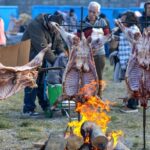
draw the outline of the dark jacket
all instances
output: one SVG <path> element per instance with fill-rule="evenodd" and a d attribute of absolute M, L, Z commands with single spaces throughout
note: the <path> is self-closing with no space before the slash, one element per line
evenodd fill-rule
<path fill-rule="evenodd" d="M 56 58 L 56 55 L 58 55 L 62 52 L 64 51 L 64 47 L 62 39 L 59 33 L 55 33 L 50 29 L 46 27 L 45 23 L 44 14 L 41 14 L 32 21 L 28 26 L 22 38 L 22 41 L 29 39 L 31 39 L 30 59 L 30 60 L 34 58 L 38 53 L 50 43 L 52 43 L 52 45 L 51 49 L 49 49 L 45 55 L 45 59 L 49 62 L 53 64 Z M 55 50 L 54 52 L 51 50 Z"/>
<path fill-rule="evenodd" d="M 140 29 L 143 33 L 143 29 L 149 26 L 150 26 L 150 17 L 147 16 L 147 18 L 145 13 L 144 11 L 142 17 L 139 18 L 140 25 Z"/>

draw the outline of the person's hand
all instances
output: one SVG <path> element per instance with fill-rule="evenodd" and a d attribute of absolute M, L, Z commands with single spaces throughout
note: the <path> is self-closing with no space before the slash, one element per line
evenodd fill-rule
<path fill-rule="evenodd" d="M 90 43 L 92 42 L 92 37 L 90 35 L 87 39 L 87 42 Z"/>
<path fill-rule="evenodd" d="M 66 50 L 64 53 L 66 58 L 67 57 L 69 56 L 69 52 Z"/>
<path fill-rule="evenodd" d="M 73 36 L 73 45 L 77 46 L 78 45 L 80 41 L 79 37 L 75 36 L 74 38 Z"/>

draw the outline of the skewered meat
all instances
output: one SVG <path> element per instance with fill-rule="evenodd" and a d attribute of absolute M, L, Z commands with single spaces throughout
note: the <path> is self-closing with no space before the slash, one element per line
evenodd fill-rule
<path fill-rule="evenodd" d="M 150 28 L 144 29 L 143 35 L 142 33 L 141 35 L 140 31 L 135 32 L 127 28 L 118 20 L 117 21 L 117 22 L 122 31 L 123 31 L 131 43 L 133 48 L 132 49 L 132 54 L 129 60 L 129 61 L 126 73 L 126 82 L 131 96 L 134 97 L 138 98 L 141 102 L 141 105 L 145 107 L 147 106 L 147 101 L 150 97 Z"/>
<path fill-rule="evenodd" d="M 93 49 L 98 49 L 104 45 L 104 43 L 110 39 L 111 35 L 106 36 L 102 36 L 99 34 L 93 36 L 88 39 L 85 38 L 83 32 L 82 34 L 82 38 L 81 40 L 75 35 L 67 32 L 61 27 L 55 23 L 52 23 L 60 33 L 66 42 L 70 50 L 69 60 L 64 73 L 63 80 L 63 94 L 71 97 L 77 96 L 81 88 L 88 84 L 89 84 L 93 81 L 97 82 L 96 83 L 95 86 L 95 90 L 91 90 L 91 92 L 87 92 L 87 93 L 91 94 L 87 96 L 91 96 L 96 95 L 99 87 L 98 79 L 94 61 L 93 56 Z"/>
<path fill-rule="evenodd" d="M 49 46 L 41 51 L 32 61 L 25 65 L 24 66 L 10 67 L 5 66 L 0 63 L 0 99 L 4 99 L 9 97 L 16 93 L 22 89 L 28 86 L 29 87 L 36 87 L 36 81 L 38 73 L 37 69 L 42 65 L 43 58 L 48 49 L 51 45 L 49 45 Z"/>
<path fill-rule="evenodd" d="M 69 61 L 66 68 L 63 79 L 64 90 L 64 94 L 70 96 L 74 96 L 79 93 L 80 88 L 84 86 L 86 84 L 88 84 L 93 81 L 98 81 L 97 75 L 92 55 L 91 50 L 84 36 L 78 45 L 79 46 L 72 46 L 72 49 L 70 54 Z M 98 85 L 97 83 L 97 87 L 98 89 Z"/>

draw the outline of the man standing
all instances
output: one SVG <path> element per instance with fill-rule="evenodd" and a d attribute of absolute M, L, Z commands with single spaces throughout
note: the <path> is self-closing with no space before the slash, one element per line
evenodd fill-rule
<path fill-rule="evenodd" d="M 52 27 L 51 21 L 58 22 L 56 23 L 61 24 L 63 19 L 61 15 L 57 14 L 58 15 L 41 14 L 30 23 L 27 28 L 22 38 L 22 41 L 29 39 L 31 39 L 30 60 L 31 60 L 44 48 L 50 43 L 52 43 L 52 46 L 45 55 L 42 67 L 46 68 L 46 61 L 51 62 L 49 63 L 53 64 L 56 58 L 56 55 L 58 55 L 62 52 L 64 52 L 63 42 L 61 38 L 59 33 L 57 32 L 53 26 Z M 38 87 L 33 89 L 29 88 L 30 87 L 25 88 L 24 102 L 23 111 L 23 115 L 28 116 L 34 116 L 38 115 L 35 111 L 36 106 L 35 104 L 36 96 L 38 97 L 39 103 L 43 110 L 46 114 L 50 115 L 49 102 L 46 92 L 46 79 L 45 81 L 46 73 L 44 72 L 39 72 L 37 80 L 37 83 Z M 51 50 L 55 50 L 54 52 Z"/>
<path fill-rule="evenodd" d="M 144 11 L 142 17 L 141 16 L 139 20 L 140 22 L 140 28 L 143 33 L 143 29 L 149 26 L 150 26 L 150 1 L 149 1 L 145 3 L 144 6 Z"/>
<path fill-rule="evenodd" d="M 92 32 L 92 28 L 96 28 L 103 29 L 104 36 L 105 34 L 106 36 L 109 32 L 109 28 L 106 22 L 103 18 L 100 18 L 100 9 L 101 7 L 99 3 L 93 1 L 89 3 L 88 10 L 88 15 L 85 19 L 82 24 L 83 26 L 83 31 L 86 38 L 89 38 L 87 37 L 91 36 Z M 105 64 L 105 52 L 104 45 L 102 48 L 97 51 L 94 55 L 94 59 L 95 63 L 98 76 L 100 82 L 102 79 L 102 75 Z M 102 87 L 101 84 L 98 92 L 98 96 L 102 97 Z M 78 36 L 80 36 L 80 29 L 78 29 Z"/>
<path fill-rule="evenodd" d="M 69 32 L 73 32 L 74 34 L 77 30 L 76 26 L 77 24 L 77 17 L 74 11 L 74 9 L 70 9 L 70 10 L 65 19 L 65 20 L 67 24 L 68 26 L 69 24 L 67 31 Z"/>

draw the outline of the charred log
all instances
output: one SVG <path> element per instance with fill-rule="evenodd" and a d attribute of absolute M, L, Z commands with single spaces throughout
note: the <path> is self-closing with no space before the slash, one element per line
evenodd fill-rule
<path fill-rule="evenodd" d="M 86 121 L 88 122 L 84 122 L 81 128 L 81 133 L 85 141 L 88 136 L 89 138 L 89 143 L 91 143 L 93 147 L 94 147 L 101 150 L 105 150 L 107 146 L 108 142 L 108 140 L 106 136 L 104 134 L 99 126 L 92 122 Z"/>

